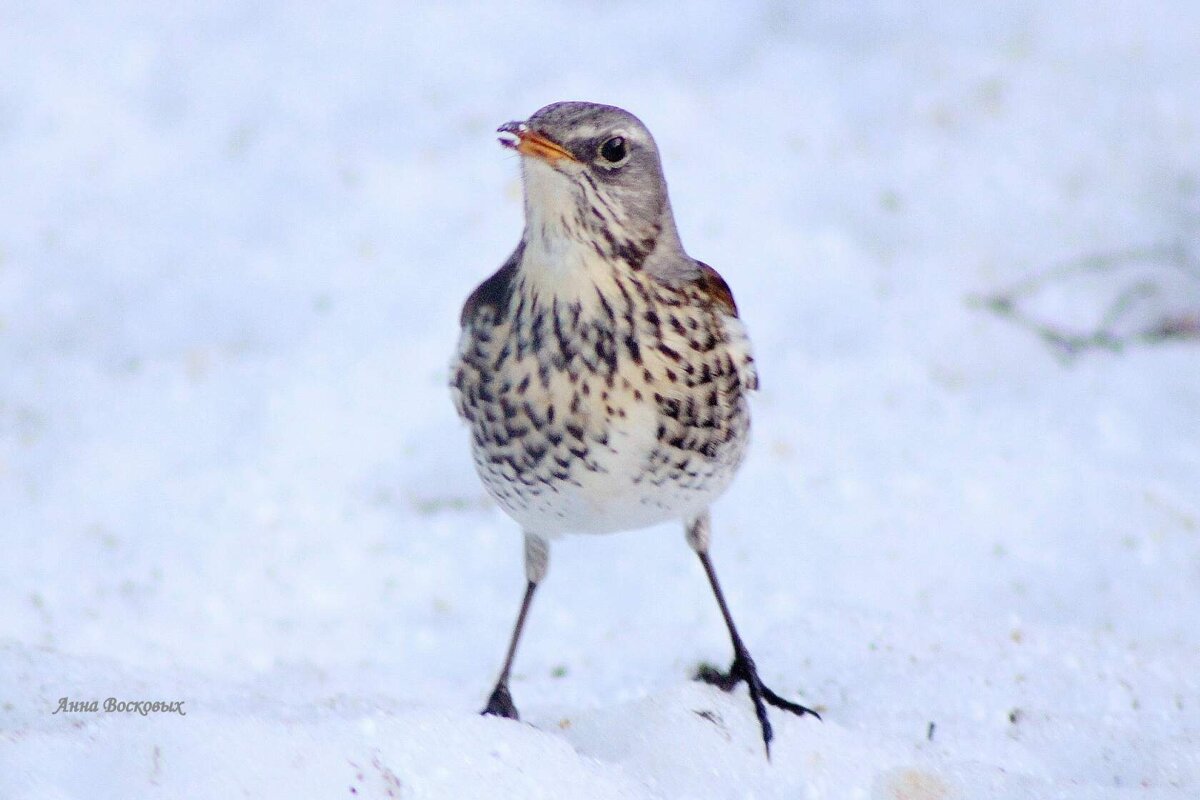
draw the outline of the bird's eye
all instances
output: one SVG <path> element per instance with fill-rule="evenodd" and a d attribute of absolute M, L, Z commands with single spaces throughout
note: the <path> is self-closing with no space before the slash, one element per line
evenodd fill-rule
<path fill-rule="evenodd" d="M 600 148 L 600 156 L 605 160 L 613 164 L 621 162 L 627 157 L 628 153 L 626 139 L 621 136 L 615 136 L 604 141 Z"/>

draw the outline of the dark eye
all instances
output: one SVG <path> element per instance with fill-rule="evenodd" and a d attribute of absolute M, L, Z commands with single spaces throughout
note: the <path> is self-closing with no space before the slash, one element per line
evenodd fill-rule
<path fill-rule="evenodd" d="M 600 147 L 600 156 L 611 163 L 618 163 L 625 159 L 627 155 L 627 147 L 625 138 L 620 136 L 616 136 L 606 140 Z"/>

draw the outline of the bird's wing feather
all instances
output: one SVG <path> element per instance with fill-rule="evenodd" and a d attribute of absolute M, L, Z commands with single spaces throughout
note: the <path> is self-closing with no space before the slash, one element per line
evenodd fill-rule
<path fill-rule="evenodd" d="M 730 317 L 738 318 L 737 307 L 731 290 L 727 283 L 714 268 L 702 262 L 696 261 L 698 271 L 693 281 L 710 301 L 716 309 Z"/>
<path fill-rule="evenodd" d="M 727 283 L 713 267 L 695 260 L 696 272 L 692 281 L 701 291 L 718 313 L 722 316 L 727 338 L 739 372 L 742 386 L 749 392 L 759 389 L 759 378 L 752 354 L 749 338 L 744 326 L 738 316 L 738 312 L 732 291 Z"/>
<path fill-rule="evenodd" d="M 498 316 L 511 297 L 513 282 L 524 248 L 523 239 L 514 251 L 502 266 L 475 289 L 466 300 L 460 316 L 460 326 L 466 327 L 481 309 L 490 309 L 494 316 Z"/>

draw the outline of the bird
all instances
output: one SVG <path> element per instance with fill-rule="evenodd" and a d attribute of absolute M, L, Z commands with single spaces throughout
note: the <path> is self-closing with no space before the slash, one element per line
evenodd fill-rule
<path fill-rule="evenodd" d="M 630 112 L 612 105 L 572 101 L 549 104 L 525 120 L 500 125 L 500 143 L 520 155 L 525 225 L 519 243 L 501 267 L 471 292 L 461 311 L 459 344 L 450 368 L 452 401 L 470 431 L 473 462 L 487 492 L 523 531 L 526 586 L 502 668 L 482 714 L 520 719 L 508 685 L 512 666 L 537 587 L 547 575 L 551 542 L 566 534 L 599 534 L 638 529 L 669 521 L 682 522 L 686 542 L 698 556 L 730 636 L 734 657 L 728 672 L 702 666 L 694 677 L 729 691 L 746 682 L 769 760 L 773 734 L 767 704 L 794 714 L 820 716 L 811 709 L 783 698 L 762 683 L 755 663 L 737 629 L 710 558 L 711 505 L 727 489 L 746 454 L 750 423 L 748 397 L 759 385 L 756 363 L 730 287 L 715 269 L 685 253 L 674 220 L 658 148 L 647 126 Z"/>

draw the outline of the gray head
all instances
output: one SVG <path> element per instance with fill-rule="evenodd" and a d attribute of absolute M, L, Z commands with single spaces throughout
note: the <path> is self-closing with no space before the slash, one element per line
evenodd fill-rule
<path fill-rule="evenodd" d="M 657 146 L 646 126 L 633 114 L 613 106 L 582 102 L 560 102 L 542 108 L 525 122 L 510 122 L 498 128 L 505 136 L 500 142 L 522 154 L 526 215 L 526 241 L 533 237 L 567 239 L 608 258 L 624 260 L 636 269 L 655 250 L 680 251 Z"/>

